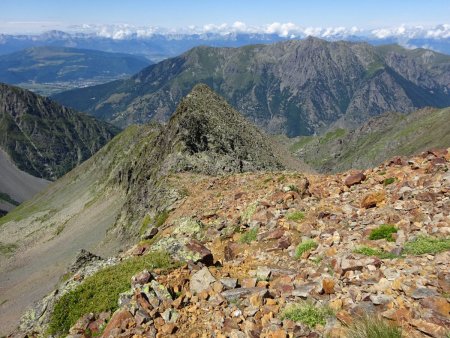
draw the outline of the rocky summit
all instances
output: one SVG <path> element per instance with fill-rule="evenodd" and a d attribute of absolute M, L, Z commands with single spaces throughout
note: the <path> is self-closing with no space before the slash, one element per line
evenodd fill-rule
<path fill-rule="evenodd" d="M 280 172 L 240 173 L 224 176 L 209 176 L 196 172 L 173 173 L 172 177 L 186 190 L 183 199 L 162 217 L 142 241 L 114 258 L 105 260 L 83 253 L 74 265 L 80 270 L 69 269 L 64 282 L 22 319 L 21 332 L 33 336 L 43 332 L 71 337 L 333 337 L 366 337 L 367 330 L 374 327 L 391 332 L 390 337 L 447 337 L 450 328 L 448 295 L 450 291 L 450 151 L 436 149 L 408 158 L 396 157 L 372 169 L 327 175 Z"/>

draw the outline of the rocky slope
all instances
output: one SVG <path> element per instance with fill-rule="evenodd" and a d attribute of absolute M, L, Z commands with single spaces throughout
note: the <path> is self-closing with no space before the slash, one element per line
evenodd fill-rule
<path fill-rule="evenodd" d="M 450 146 L 450 108 L 440 109 L 425 108 L 409 114 L 393 113 L 386 113 L 376 118 L 372 118 L 360 127 L 350 130 L 339 128 L 334 128 L 330 131 L 320 136 L 308 136 L 289 139 L 284 137 L 277 139 L 287 145 L 296 156 L 308 164 L 318 172 L 337 172 L 355 168 L 363 169 L 375 166 L 396 155 L 402 155 L 409 156 L 431 148 L 445 148 Z"/>
<path fill-rule="evenodd" d="M 148 66 L 152 63 L 143 57 L 125 54 L 110 53 L 94 50 L 59 47 L 34 47 L 10 54 L 0 56 L 0 82 L 15 84 L 42 94 L 52 94 L 65 90 L 108 82 L 131 75 Z"/>
<path fill-rule="evenodd" d="M 287 41 L 269 45 L 256 45 L 237 48 L 221 48 L 197 47 L 180 56 L 160 62 L 145 69 L 129 79 L 57 94 L 54 98 L 67 105 L 122 126 L 136 122 L 141 123 L 152 119 L 161 120 L 167 119 L 183 96 L 187 94 L 195 83 L 203 82 L 209 85 L 249 119 L 270 132 L 286 134 L 290 136 L 307 135 L 324 130 L 331 125 L 338 123 L 342 126 L 356 126 L 373 116 L 388 111 L 410 112 L 424 106 L 446 107 L 450 105 L 449 78 L 450 57 L 425 49 L 407 50 L 395 45 L 376 47 L 364 43 L 330 42 L 314 38 L 298 41 Z"/>
<path fill-rule="evenodd" d="M 296 162 L 277 157 L 273 150 L 274 145 L 258 130 L 205 85 L 197 85 L 181 103 L 170 121 L 164 126 L 153 124 L 128 127 L 92 157 L 51 185 L 36 197 L 17 208 L 0 220 L 0 248 L 4 248 L 0 257 L 0 316 L 12 325 L 25 306 L 45 295 L 54 286 L 73 256 L 82 248 L 109 255 L 133 243 L 153 225 L 158 223 L 171 208 L 180 203 L 187 192 L 177 179 L 171 178 L 182 171 L 210 175 L 226 175 L 251 171 L 281 170 Z"/>
<path fill-rule="evenodd" d="M 44 179 L 38 178 L 20 170 L 11 160 L 9 156 L 0 148 L 0 173 L 1 171 L 0 179 L 0 215 L 3 216 L 1 213 L 6 213 L 24 201 L 29 199 L 43 189 L 50 182 Z"/>
<path fill-rule="evenodd" d="M 327 176 L 292 172 L 248 173 L 219 177 L 188 173 L 176 173 L 170 177 L 186 190 L 185 196 L 153 230 L 150 237 L 114 259 L 103 260 L 85 253 L 81 254 L 68 273 L 70 277 L 22 320 L 22 332 L 42 332 L 50 321 L 49 332 L 57 335 L 69 333 L 69 337 L 160 337 L 164 336 L 185 337 L 354 337 L 367 336 L 360 322 L 384 332 L 391 330 L 389 337 L 447 337 L 450 329 L 449 313 L 450 269 L 450 154 L 448 149 L 431 151 L 412 158 L 395 158 L 373 169 Z M 183 262 L 181 267 L 170 263 L 170 259 Z"/>
<path fill-rule="evenodd" d="M 91 156 L 115 135 L 119 130 L 107 123 L 99 121 L 92 117 L 62 106 L 51 100 L 34 94 L 26 90 L 0 83 L 0 146 L 11 158 L 18 168 L 36 177 L 53 180 L 61 176 Z"/>

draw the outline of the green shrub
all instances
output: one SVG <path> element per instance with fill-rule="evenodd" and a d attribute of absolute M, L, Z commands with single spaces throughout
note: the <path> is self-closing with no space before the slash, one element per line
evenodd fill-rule
<path fill-rule="evenodd" d="M 386 186 L 391 184 L 395 182 L 396 180 L 396 178 L 394 177 L 389 177 L 391 178 L 386 178 L 383 183 Z"/>
<path fill-rule="evenodd" d="M 376 316 L 367 316 L 362 318 L 355 321 L 350 327 L 346 338 L 402 338 L 402 332 L 401 328 L 380 318 Z"/>
<path fill-rule="evenodd" d="M 287 219 L 291 221 L 295 221 L 297 222 L 303 220 L 305 217 L 304 213 L 300 211 L 294 211 L 296 212 L 289 213 L 286 217 Z"/>
<path fill-rule="evenodd" d="M 380 250 L 374 249 L 366 246 L 362 246 L 360 247 L 359 247 L 353 251 L 354 253 L 361 254 L 367 256 L 375 256 L 382 259 L 392 259 L 400 257 L 396 255 L 391 253 Z"/>
<path fill-rule="evenodd" d="M 301 257 L 303 253 L 311 250 L 316 248 L 319 245 L 313 240 L 309 239 L 305 241 L 304 241 L 297 246 L 296 250 L 295 255 L 297 258 Z"/>
<path fill-rule="evenodd" d="M 315 328 L 318 324 L 323 325 L 327 324 L 326 323 L 326 319 L 334 315 L 333 311 L 329 307 L 325 306 L 316 306 L 309 302 L 302 302 L 287 307 L 281 314 L 281 319 L 287 319 L 291 320 L 295 322 L 300 322 L 306 325 L 311 328 Z"/>
<path fill-rule="evenodd" d="M 407 254 L 419 255 L 423 254 L 427 254 L 429 253 L 434 254 L 445 251 L 450 250 L 450 238 L 440 239 L 435 238 L 431 237 L 421 236 L 412 241 L 406 243 L 404 247 L 404 252 Z"/>
<path fill-rule="evenodd" d="M 257 228 L 253 228 L 242 234 L 239 240 L 242 243 L 246 243 L 248 244 L 254 241 L 256 241 L 258 232 L 258 230 Z"/>
<path fill-rule="evenodd" d="M 397 233 L 398 229 L 396 228 L 392 225 L 386 224 L 382 224 L 377 228 L 372 230 L 369 236 L 369 239 L 372 240 L 386 239 L 387 241 L 391 242 L 395 241 L 392 235 L 393 233 Z"/>
<path fill-rule="evenodd" d="M 118 306 L 118 295 L 130 289 L 130 280 L 133 275 L 145 269 L 165 268 L 168 269 L 176 266 L 167 253 L 161 252 L 154 252 L 144 256 L 131 258 L 122 262 L 117 265 L 108 267 L 85 279 L 86 280 L 73 290 L 65 294 L 57 301 L 50 319 L 48 334 L 58 336 L 67 334 L 71 326 L 82 316 L 88 313 L 98 313 L 106 311 L 114 312 Z"/>

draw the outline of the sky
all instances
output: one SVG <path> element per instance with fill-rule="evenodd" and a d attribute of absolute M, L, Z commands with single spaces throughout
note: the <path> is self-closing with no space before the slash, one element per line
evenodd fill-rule
<path fill-rule="evenodd" d="M 371 29 L 403 25 L 412 26 L 431 26 L 450 23 L 450 0 L 307 0 L 238 0 L 167 0 L 163 1 L 147 0 L 29 0 L 0 0 L 0 33 L 38 33 L 53 29 L 63 30 L 80 26 L 85 24 L 108 25 L 127 24 L 135 26 L 156 26 L 174 29 L 192 26 L 203 27 L 207 25 L 232 24 L 236 22 L 243 23 L 249 26 L 262 26 L 274 23 L 289 23 L 304 27 L 357 27 L 361 29 Z"/>

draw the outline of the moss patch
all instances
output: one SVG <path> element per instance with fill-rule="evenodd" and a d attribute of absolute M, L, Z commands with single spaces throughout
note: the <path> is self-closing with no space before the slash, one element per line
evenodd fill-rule
<path fill-rule="evenodd" d="M 382 224 L 377 228 L 372 230 L 369 236 L 369 239 L 372 240 L 386 239 L 387 241 L 391 242 L 395 241 L 392 235 L 392 234 L 397 232 L 399 230 L 392 225 L 386 224 Z"/>
<path fill-rule="evenodd" d="M 302 254 L 306 252 L 316 248 L 319 245 L 313 240 L 308 240 L 304 241 L 298 245 L 295 252 L 295 256 L 298 258 L 302 256 Z"/>
<path fill-rule="evenodd" d="M 303 302 L 301 303 L 295 304 L 287 307 L 282 313 L 281 318 L 291 320 L 295 322 L 300 322 L 306 325 L 311 328 L 315 328 L 318 324 L 325 325 L 327 317 L 330 317 L 334 315 L 333 311 L 329 307 L 325 306 L 316 306 L 309 302 Z"/>
<path fill-rule="evenodd" d="M 407 242 L 404 247 L 404 252 L 407 254 L 417 255 L 426 254 L 435 254 L 441 252 L 450 250 L 450 238 L 439 239 L 431 237 L 422 236 L 417 238 L 413 241 Z"/>
<path fill-rule="evenodd" d="M 294 211 L 296 212 L 289 213 L 286 217 L 288 220 L 297 222 L 303 220 L 305 218 L 305 214 L 303 212 L 299 211 Z"/>
<path fill-rule="evenodd" d="M 82 316 L 88 313 L 99 313 L 105 311 L 109 311 L 114 312 L 117 308 L 117 301 L 119 294 L 130 289 L 130 280 L 133 275 L 145 269 L 165 268 L 168 269 L 176 266 L 167 253 L 161 252 L 154 252 L 147 255 L 126 260 L 117 265 L 106 268 L 89 277 L 75 289 L 62 296 L 58 301 L 51 316 L 48 333 L 52 335 L 63 335 L 67 334 L 70 327 Z"/>
<path fill-rule="evenodd" d="M 360 247 L 359 247 L 353 251 L 354 253 L 361 254 L 367 256 L 374 256 L 383 259 L 394 259 L 400 257 L 396 255 L 382 250 L 374 249 L 366 246 L 362 246 Z"/>
<path fill-rule="evenodd" d="M 257 228 L 253 228 L 242 234 L 239 240 L 242 243 L 250 243 L 254 241 L 256 241 L 257 237 L 258 230 Z"/>

